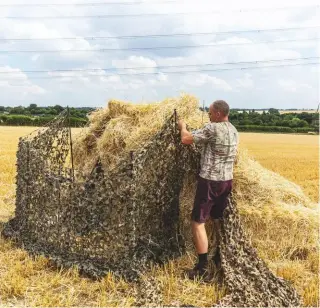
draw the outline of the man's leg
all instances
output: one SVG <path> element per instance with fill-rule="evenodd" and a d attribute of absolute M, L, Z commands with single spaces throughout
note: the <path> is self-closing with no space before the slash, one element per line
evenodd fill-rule
<path fill-rule="evenodd" d="M 212 206 L 211 200 L 207 198 L 208 194 L 208 181 L 199 177 L 196 193 L 193 210 L 192 209 L 191 219 L 192 223 L 191 224 L 193 237 L 193 241 L 198 255 L 198 262 L 193 269 L 189 271 L 188 275 L 190 279 L 193 279 L 200 276 L 204 277 L 207 273 L 208 258 L 208 240 L 205 228 L 205 222 L 210 218 L 210 214 Z"/>
<path fill-rule="evenodd" d="M 191 279 L 199 278 L 203 278 L 205 280 L 209 278 L 208 273 L 208 240 L 206 231 L 205 227 L 205 223 L 199 222 L 192 220 L 192 228 L 193 240 L 196 250 L 198 254 L 198 261 L 194 268 L 188 271 L 188 277 Z"/>
<path fill-rule="evenodd" d="M 197 253 L 198 253 L 198 264 L 203 267 L 207 266 L 208 260 L 207 261 L 208 251 L 208 240 L 206 231 L 205 227 L 205 223 L 199 223 L 195 221 L 192 221 L 192 229 L 193 239 Z"/>
<path fill-rule="evenodd" d="M 193 221 L 192 222 L 192 230 L 193 238 L 197 253 L 200 254 L 207 253 L 208 251 L 208 240 L 206 231 L 205 227 L 205 223 L 200 223 Z"/>

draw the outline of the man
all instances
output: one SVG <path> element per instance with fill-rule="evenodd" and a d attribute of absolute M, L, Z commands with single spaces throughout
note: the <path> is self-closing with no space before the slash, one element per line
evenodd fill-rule
<path fill-rule="evenodd" d="M 238 133 L 236 129 L 228 120 L 229 110 L 229 106 L 224 100 L 219 100 L 210 105 L 209 110 L 210 123 L 206 125 L 201 129 L 191 132 L 187 130 L 186 125 L 183 120 L 178 121 L 178 125 L 181 132 L 181 140 L 183 144 L 195 144 L 201 146 L 201 151 L 200 172 L 198 180 L 195 199 L 191 217 L 192 219 L 192 227 L 193 239 L 198 255 L 198 262 L 193 269 L 188 271 L 188 275 L 190 279 L 201 277 L 204 279 L 209 279 L 208 268 L 208 240 L 205 228 L 205 222 L 211 217 L 214 221 L 216 232 L 223 215 L 224 210 L 227 206 L 227 199 L 231 192 L 233 175 L 233 167 L 238 145 Z M 219 266 L 220 260 L 219 246 L 213 259 L 217 267 Z"/>

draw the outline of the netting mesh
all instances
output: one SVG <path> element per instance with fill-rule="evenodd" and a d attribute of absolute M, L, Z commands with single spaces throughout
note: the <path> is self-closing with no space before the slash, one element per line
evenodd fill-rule
<path fill-rule="evenodd" d="M 276 277 L 268 268 L 266 264 L 258 255 L 256 250 L 252 247 L 245 234 L 238 211 L 231 197 L 227 209 L 225 210 L 220 232 L 220 246 L 222 261 L 222 267 L 224 279 L 229 294 L 220 301 L 219 306 L 256 307 L 284 307 L 301 306 L 301 299 L 292 285 L 292 284 L 279 277 Z"/>
<path fill-rule="evenodd" d="M 180 217 L 179 197 L 185 178 L 195 175 L 198 167 L 199 153 L 195 147 L 182 145 L 176 125 L 176 113 L 166 120 L 161 130 L 137 150 L 118 163 L 116 168 L 104 171 L 98 159 L 90 175 L 86 176 L 72 168 L 70 134 L 68 126 L 68 115 L 65 111 L 53 122 L 47 128 L 20 139 L 17 155 L 17 188 L 15 217 L 6 224 L 3 234 L 15 240 L 31 253 L 47 255 L 58 265 L 69 266 L 76 265 L 82 273 L 95 278 L 103 276 L 109 271 L 133 281 L 139 281 L 140 273 L 152 262 L 160 263 L 183 254 L 186 248 Z M 292 286 L 282 279 L 275 277 L 260 258 L 247 240 L 234 202 L 230 198 L 229 207 L 225 212 L 220 235 L 223 279 L 230 293 L 217 305 L 224 306 L 298 306 L 301 300 Z M 153 281 L 141 280 L 136 295 L 138 305 L 153 304 L 162 305 L 161 287 Z"/>
<path fill-rule="evenodd" d="M 15 218 L 8 223 L 4 233 L 13 236 L 31 252 L 46 254 L 60 264 L 76 264 L 83 272 L 95 277 L 103 276 L 109 270 L 130 277 L 142 265 L 151 260 L 159 262 L 183 252 L 183 243 L 178 231 L 179 219 L 179 194 L 185 169 L 177 158 L 177 153 L 182 150 L 175 127 L 174 115 L 167 120 L 162 129 L 153 139 L 127 158 L 122 160 L 113 171 L 104 172 L 98 162 L 91 175 L 87 177 L 76 172 L 76 180 L 74 180 L 68 157 L 70 150 L 70 139 L 66 112 L 46 129 L 20 139 L 17 157 L 17 204 Z M 153 163 L 156 158 L 162 163 Z M 132 264 L 135 259 L 137 264 Z"/>

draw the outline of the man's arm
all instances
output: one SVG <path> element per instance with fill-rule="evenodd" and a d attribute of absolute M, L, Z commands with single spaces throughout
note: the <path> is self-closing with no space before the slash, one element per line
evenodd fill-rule
<path fill-rule="evenodd" d="M 181 142 L 184 144 L 188 144 L 188 145 L 193 143 L 194 141 L 193 135 L 188 131 L 186 127 L 186 123 L 184 121 L 180 120 L 179 119 L 178 125 L 181 135 Z"/>
<path fill-rule="evenodd" d="M 190 132 L 186 129 L 186 125 L 184 121 L 180 120 L 178 123 L 179 130 L 181 131 L 181 140 L 183 144 L 191 144 L 193 143 L 199 145 L 205 144 L 213 140 L 214 136 L 214 123 L 210 123 L 201 129 L 199 129 L 195 131 Z"/>

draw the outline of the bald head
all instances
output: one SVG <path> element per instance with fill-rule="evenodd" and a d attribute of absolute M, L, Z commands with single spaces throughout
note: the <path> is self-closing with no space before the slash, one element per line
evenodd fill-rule
<path fill-rule="evenodd" d="M 211 122 L 217 122 L 228 121 L 229 110 L 229 105 L 223 100 L 217 100 L 211 104 L 209 110 L 210 110 L 209 115 L 210 113 L 210 118 Z"/>
<path fill-rule="evenodd" d="M 217 112 L 220 112 L 222 115 L 227 116 L 229 115 L 229 105 L 223 100 L 218 100 L 212 103 L 212 105 L 213 109 Z"/>

